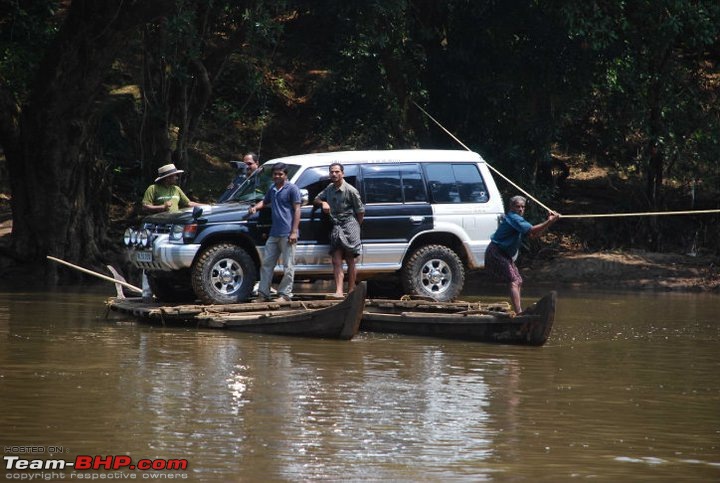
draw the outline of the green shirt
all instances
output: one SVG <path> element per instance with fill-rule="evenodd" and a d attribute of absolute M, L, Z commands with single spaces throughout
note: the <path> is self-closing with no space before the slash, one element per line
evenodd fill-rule
<path fill-rule="evenodd" d="M 167 201 L 171 201 L 172 204 L 169 211 L 177 211 L 181 208 L 186 207 L 190 205 L 190 200 L 184 193 L 179 186 L 175 185 L 168 186 L 156 183 L 149 186 L 144 195 L 142 201 L 143 205 L 159 205 L 163 204 Z"/>
<path fill-rule="evenodd" d="M 318 194 L 316 198 L 327 202 L 330 207 L 330 217 L 335 222 L 341 222 L 360 213 L 364 213 L 365 209 L 357 189 L 343 180 L 342 185 L 338 188 L 331 182 L 323 191 Z"/>

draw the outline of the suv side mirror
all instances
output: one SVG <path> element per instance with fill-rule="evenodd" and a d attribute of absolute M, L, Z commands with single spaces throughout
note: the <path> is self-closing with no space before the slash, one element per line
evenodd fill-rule
<path fill-rule="evenodd" d="M 309 193 L 307 189 L 300 189 L 301 199 L 301 206 L 305 206 L 305 205 L 309 204 Z"/>

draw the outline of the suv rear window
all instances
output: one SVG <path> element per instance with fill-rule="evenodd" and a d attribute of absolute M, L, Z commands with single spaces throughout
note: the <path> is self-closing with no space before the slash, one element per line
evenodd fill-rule
<path fill-rule="evenodd" d="M 427 202 L 427 196 L 420 169 L 418 164 L 396 164 L 392 165 L 374 165 L 362 167 L 365 196 L 366 203 L 402 203 Z"/>
<path fill-rule="evenodd" d="M 486 187 L 478 168 L 476 164 L 464 163 L 428 163 L 424 165 L 432 202 L 437 203 L 486 203 L 489 199 Z"/>

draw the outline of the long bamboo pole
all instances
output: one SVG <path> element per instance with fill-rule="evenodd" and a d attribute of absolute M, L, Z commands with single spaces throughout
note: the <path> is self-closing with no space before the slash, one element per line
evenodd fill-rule
<path fill-rule="evenodd" d="M 645 216 L 681 215 L 709 214 L 712 213 L 720 213 L 720 209 L 710 209 L 706 210 L 698 210 L 676 211 L 648 212 L 630 212 L 626 213 L 620 212 L 616 213 L 596 214 L 565 214 L 561 215 L 561 218 L 593 218 L 622 217 Z"/>
<path fill-rule="evenodd" d="M 119 284 L 138 293 L 143 293 L 142 289 L 138 287 L 123 281 L 117 280 L 113 278 L 84 268 L 63 260 L 52 256 L 47 256 L 47 259 L 62 264 L 80 271 L 87 274 L 92 275 L 110 282 L 114 283 Z"/>

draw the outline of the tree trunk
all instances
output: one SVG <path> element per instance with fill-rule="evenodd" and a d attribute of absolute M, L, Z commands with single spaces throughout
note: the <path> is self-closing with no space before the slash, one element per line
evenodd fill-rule
<path fill-rule="evenodd" d="M 650 90 L 649 101 L 649 118 L 648 125 L 649 139 L 647 153 L 648 157 L 646 175 L 646 193 L 650 211 L 656 211 L 660 210 L 664 172 L 664 153 L 660 141 L 664 128 L 661 115 L 661 103 L 660 99 L 661 85 L 657 83 L 653 83 Z M 659 251 L 661 246 L 661 234 L 657 217 L 649 217 L 649 248 L 654 251 Z"/>
<path fill-rule="evenodd" d="M 7 153 L 12 199 L 13 220 L 12 251 L 22 261 L 35 264 L 45 263 L 45 254 L 92 266 L 98 261 L 107 221 L 107 207 L 110 196 L 104 162 L 96 158 L 93 143 L 95 132 L 94 114 L 105 91 L 103 80 L 119 50 L 125 47 L 127 36 L 136 25 L 158 14 L 166 6 L 164 1 L 74 0 L 56 40 L 49 49 L 39 69 L 27 103 L 23 107 L 17 132 L 17 148 Z M 57 266 L 47 263 L 46 279 L 56 281 Z"/>

